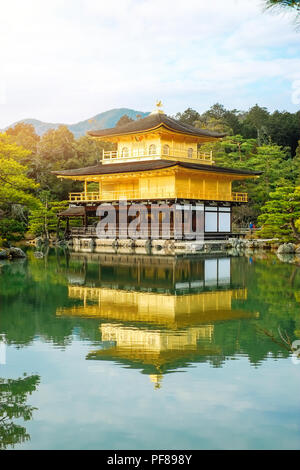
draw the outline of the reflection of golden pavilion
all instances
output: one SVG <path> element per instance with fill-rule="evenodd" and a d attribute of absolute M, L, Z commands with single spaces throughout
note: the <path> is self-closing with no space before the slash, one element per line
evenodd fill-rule
<path fill-rule="evenodd" d="M 212 344 L 214 325 L 205 325 L 190 327 L 181 330 L 149 329 L 125 326 L 122 324 L 101 324 L 100 329 L 103 342 L 109 343 L 111 347 L 92 352 L 88 356 L 89 359 L 111 359 L 122 362 L 124 361 L 141 366 L 154 373 L 149 374 L 152 382 L 156 384 L 155 387 L 160 388 L 163 372 L 167 371 L 168 366 L 178 362 L 178 360 L 192 360 L 196 355 L 211 356 L 220 354 L 220 348 Z"/>
<path fill-rule="evenodd" d="M 99 318 L 120 322 L 140 322 L 164 325 L 178 328 L 190 325 L 194 323 L 205 323 L 213 321 L 247 317 L 244 311 L 232 308 L 233 301 L 246 299 L 247 293 L 246 289 L 242 287 L 239 273 L 234 277 L 231 272 L 231 259 L 227 257 L 205 259 L 201 258 L 173 258 L 145 256 L 93 255 L 74 254 L 73 259 L 82 263 L 79 269 L 82 278 L 78 277 L 78 272 L 70 271 L 68 292 L 70 298 L 81 300 L 83 304 L 57 310 L 57 315 L 67 315 Z"/>
<path fill-rule="evenodd" d="M 160 388 L 162 374 L 194 361 L 199 362 L 200 358 L 218 356 L 222 353 L 220 346 L 216 344 L 214 336 L 215 322 L 251 318 L 255 316 L 238 308 L 239 302 L 247 298 L 247 289 L 238 286 L 232 281 L 231 264 L 230 258 L 209 259 L 201 260 L 185 259 L 173 260 L 171 265 L 166 268 L 166 260 L 161 259 L 161 265 L 157 260 L 143 270 L 137 270 L 136 263 L 130 264 L 130 256 L 125 263 L 115 265 L 112 258 L 103 260 L 102 265 L 86 266 L 84 281 L 85 285 L 78 285 L 78 278 L 71 272 L 71 277 L 76 285 L 68 285 L 69 298 L 82 301 L 80 305 L 59 309 L 56 314 L 62 316 L 68 315 L 89 318 L 99 318 L 100 324 L 99 329 L 102 341 L 102 348 L 89 354 L 87 359 L 113 360 L 117 362 L 141 369 L 149 375 L 156 388 Z M 133 288 L 130 271 L 135 279 L 136 289 Z M 162 276 L 169 269 L 167 278 Z M 159 289 L 159 284 L 165 287 Z M 148 257 L 149 262 L 154 258 Z"/>
<path fill-rule="evenodd" d="M 160 293 L 136 292 L 129 292 L 104 288 L 97 288 L 77 286 L 68 286 L 69 298 L 80 299 L 84 305 L 58 309 L 57 315 L 66 315 L 90 317 L 95 317 L 117 321 L 138 322 L 145 322 L 154 323 L 171 327 L 183 327 L 191 324 L 238 318 L 247 318 L 247 314 L 240 310 L 232 310 L 232 301 L 237 299 L 241 300 L 246 298 L 247 293 L 246 289 L 239 289 L 203 292 L 197 294 L 183 295 L 168 295 Z"/>

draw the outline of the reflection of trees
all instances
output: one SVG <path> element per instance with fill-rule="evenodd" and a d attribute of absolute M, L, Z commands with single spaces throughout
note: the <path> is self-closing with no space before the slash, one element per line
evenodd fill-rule
<path fill-rule="evenodd" d="M 17 345 L 21 347 L 29 344 L 38 336 L 63 348 L 72 342 L 74 332 L 81 338 L 87 339 L 98 345 L 101 339 L 98 325 L 106 319 L 65 316 L 56 316 L 58 309 L 65 309 L 82 306 L 82 300 L 68 296 L 68 284 L 94 286 L 113 284 L 134 290 L 137 277 L 135 263 L 125 265 L 115 262 L 101 264 L 97 258 L 93 259 L 74 256 L 68 259 L 63 251 L 56 251 L 50 249 L 48 257 L 37 260 L 29 249 L 27 261 L 0 263 L 1 332 L 5 333 L 7 343 Z M 208 362 L 217 367 L 222 367 L 227 358 L 242 354 L 248 357 L 252 365 L 259 365 L 271 353 L 273 357 L 287 357 L 289 353 L 260 332 L 257 327 L 272 332 L 277 332 L 279 325 L 293 341 L 300 326 L 300 267 L 280 262 L 274 257 L 264 255 L 265 259 L 259 259 L 260 254 L 253 254 L 250 263 L 246 257 L 231 258 L 231 275 L 232 285 L 247 286 L 247 299 L 232 299 L 232 310 L 239 310 L 253 314 L 252 318 L 241 320 L 230 318 L 226 321 L 214 321 L 214 333 L 210 343 L 218 347 L 218 353 L 209 354 L 203 351 L 195 356 L 182 357 L 178 363 L 178 367 L 194 362 Z M 142 266 L 140 283 L 144 289 L 161 286 L 163 292 L 171 290 L 174 282 L 172 269 L 152 266 Z M 185 262 L 177 262 L 177 282 L 200 278 L 203 273 L 203 263 L 193 259 L 189 272 L 185 272 Z M 88 304 L 94 305 L 93 300 L 87 300 Z M 150 323 L 143 327 L 151 328 Z"/>
<path fill-rule="evenodd" d="M 61 255 L 59 264 L 52 249 L 47 259 L 35 259 L 31 251 L 28 251 L 28 259 L 21 262 L 10 262 L 0 265 L 1 330 L 6 336 L 7 344 L 13 343 L 22 346 L 30 344 L 37 335 L 62 347 L 71 342 L 74 327 L 80 327 L 79 332 L 85 338 L 95 339 L 99 337 L 96 325 L 85 320 L 69 318 L 56 319 L 56 311 L 59 307 L 73 305 L 74 301 L 68 298 L 67 279 L 68 269 L 66 259 Z"/>
<path fill-rule="evenodd" d="M 32 419 L 32 414 L 35 408 L 26 404 L 27 395 L 35 391 L 40 379 L 39 375 L 26 376 L 24 373 L 24 377 L 16 379 L 0 379 L 0 449 L 2 450 L 10 446 L 14 447 L 15 445 L 29 440 L 30 436 L 24 427 L 14 423 L 12 419 L 21 418 L 25 421 Z"/>

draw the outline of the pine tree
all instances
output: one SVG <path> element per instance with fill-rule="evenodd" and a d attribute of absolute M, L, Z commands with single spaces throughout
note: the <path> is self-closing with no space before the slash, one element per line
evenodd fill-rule
<path fill-rule="evenodd" d="M 300 242 L 299 220 L 300 218 L 300 191 L 294 187 L 290 186 L 285 186 L 276 188 L 276 191 L 270 193 L 270 198 L 261 210 L 261 214 L 258 219 L 263 225 L 260 236 L 274 236 L 286 241 L 295 241 Z"/>

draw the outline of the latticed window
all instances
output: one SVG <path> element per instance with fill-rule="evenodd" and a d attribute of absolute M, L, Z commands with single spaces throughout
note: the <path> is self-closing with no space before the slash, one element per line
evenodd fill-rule
<path fill-rule="evenodd" d="M 192 158 L 193 156 L 193 148 L 188 148 L 188 158 Z"/>
<path fill-rule="evenodd" d="M 129 152 L 128 147 L 123 147 L 122 150 L 122 157 L 125 158 L 129 156 Z"/>
<path fill-rule="evenodd" d="M 170 149 L 169 145 L 165 144 L 164 146 L 163 144 L 163 155 L 169 155 L 170 153 Z"/>
<path fill-rule="evenodd" d="M 149 155 L 156 155 L 156 145 L 152 144 L 149 146 Z"/>

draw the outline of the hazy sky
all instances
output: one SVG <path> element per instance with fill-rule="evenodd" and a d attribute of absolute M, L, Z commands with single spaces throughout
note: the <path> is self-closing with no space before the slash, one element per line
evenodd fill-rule
<path fill-rule="evenodd" d="M 296 32 L 290 16 L 264 13 L 261 0 L 34 0 L 0 0 L 0 39 L 1 43 L 0 80 L 0 128 L 23 118 L 35 118 L 50 122 L 74 123 L 112 108 L 127 107 L 142 111 L 152 111 L 156 99 L 162 99 L 167 114 L 173 114 L 190 106 L 202 112 L 217 101 L 229 108 L 246 109 L 257 103 L 270 109 L 297 111 L 300 107 L 300 32 Z"/>

